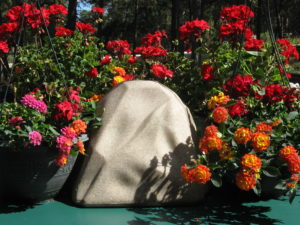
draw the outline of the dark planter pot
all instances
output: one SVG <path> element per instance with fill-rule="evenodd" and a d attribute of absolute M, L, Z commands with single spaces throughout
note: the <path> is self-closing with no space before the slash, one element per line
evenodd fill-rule
<path fill-rule="evenodd" d="M 75 163 L 77 156 L 70 156 L 67 164 L 62 167 L 57 166 L 55 162 L 57 155 L 57 150 L 45 148 L 36 148 L 32 149 L 26 149 L 16 152 L 0 149 L 0 156 L 1 167 L 2 193 L 6 200 L 19 200 L 32 201 L 36 202 L 50 199 L 56 196 L 62 188 L 71 172 Z"/>

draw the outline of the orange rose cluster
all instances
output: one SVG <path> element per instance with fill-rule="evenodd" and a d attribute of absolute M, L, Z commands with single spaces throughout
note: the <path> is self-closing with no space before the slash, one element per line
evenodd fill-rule
<path fill-rule="evenodd" d="M 241 160 L 242 169 L 236 174 L 236 186 L 242 190 L 249 191 L 249 190 L 254 188 L 256 184 L 257 180 L 260 176 L 261 175 L 259 175 L 262 164 L 261 159 L 254 154 L 248 153 L 243 156 Z"/>
<path fill-rule="evenodd" d="M 202 152 L 206 154 L 211 151 L 216 150 L 221 150 L 222 146 L 222 139 L 217 136 L 218 128 L 214 125 L 210 125 L 205 128 L 205 133 L 204 137 L 201 138 L 199 144 L 199 148 Z"/>
<path fill-rule="evenodd" d="M 211 178 L 211 176 L 210 169 L 206 166 L 201 164 L 196 166 L 197 167 L 189 168 L 185 163 L 181 168 L 181 174 L 184 179 L 188 182 L 191 183 L 195 182 L 199 184 L 204 184 L 208 182 Z"/>
<path fill-rule="evenodd" d="M 289 145 L 290 146 L 286 146 L 282 148 L 281 147 L 279 154 L 282 159 L 286 162 L 288 166 L 288 170 L 292 173 L 300 173 L 300 156 L 297 151 L 294 147 Z"/>
<path fill-rule="evenodd" d="M 237 129 L 234 134 L 234 140 L 239 144 L 246 144 L 250 141 L 251 141 L 251 145 L 256 152 L 261 152 L 266 150 L 270 145 L 270 137 L 268 133 L 257 131 L 259 132 L 252 133 L 250 129 L 249 128 L 241 127 Z M 270 130 L 267 127 L 268 131 Z"/>
<path fill-rule="evenodd" d="M 218 128 L 214 125 L 210 125 L 205 128 L 204 136 L 200 139 L 199 144 L 199 148 L 204 154 L 208 154 L 210 152 L 214 150 L 217 150 L 219 154 L 220 159 L 223 160 L 228 160 L 232 158 L 232 152 L 228 143 L 224 142 L 221 138 L 219 138 L 217 134 L 218 132 Z"/>

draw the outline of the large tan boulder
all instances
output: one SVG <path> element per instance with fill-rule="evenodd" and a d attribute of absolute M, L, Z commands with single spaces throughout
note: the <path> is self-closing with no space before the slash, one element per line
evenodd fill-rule
<path fill-rule="evenodd" d="M 102 112 L 103 126 L 92 135 L 87 157 L 85 157 L 84 162 L 73 190 L 73 198 L 74 202 L 84 207 L 145 206 L 178 205 L 195 203 L 202 199 L 205 193 L 206 186 L 197 184 L 187 184 L 180 175 L 180 169 L 183 164 L 190 161 L 191 156 L 196 154 L 193 138 L 196 130 L 192 117 L 188 109 L 174 92 L 157 82 L 151 81 L 128 81 L 119 85 L 109 92 L 100 103 L 97 112 Z"/>

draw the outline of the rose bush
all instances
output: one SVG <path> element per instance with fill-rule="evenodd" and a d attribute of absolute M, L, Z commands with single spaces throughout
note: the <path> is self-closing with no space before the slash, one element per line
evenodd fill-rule
<path fill-rule="evenodd" d="M 46 145 L 58 150 L 57 165 L 66 164 L 67 156 L 75 151 L 84 152 L 83 141 L 87 139 L 85 134 L 92 124 L 99 126 L 100 119 L 94 115 L 95 101 L 99 101 L 111 88 L 122 82 L 135 79 L 144 79 L 157 80 L 174 90 L 189 107 L 197 122 L 205 120 L 207 124 L 198 123 L 201 135 L 199 142 L 199 154 L 192 162 L 182 166 L 182 176 L 189 182 L 206 183 L 210 181 L 216 186 L 220 187 L 223 179 L 230 179 L 242 190 L 253 190 L 260 194 L 260 182 L 264 176 L 277 177 L 281 184 L 277 187 L 286 189 L 293 200 L 299 184 L 300 158 L 298 154 L 300 133 L 299 101 L 300 97 L 299 90 L 290 86 L 288 80 L 291 75 L 287 73 L 291 68 L 288 63 L 291 57 L 300 58 L 296 49 L 287 39 L 279 39 L 276 44 L 284 64 L 280 63 L 271 44 L 255 38 L 248 21 L 255 16 L 248 6 L 242 5 L 225 7 L 221 10 L 220 23 L 218 29 L 203 20 L 186 21 L 179 29 L 179 38 L 188 52 L 191 48 L 200 60 L 194 60 L 187 54 L 169 51 L 163 45 L 168 36 L 165 31 L 159 30 L 147 34 L 142 38 L 140 46 L 132 49 L 128 40 L 113 40 L 103 43 L 93 35 L 96 31 L 92 25 L 78 22 L 74 31 L 64 28 L 65 7 L 61 5 L 53 5 L 46 8 L 38 8 L 33 4 L 25 4 L 13 7 L 6 13 L 7 23 L 0 24 L 0 52 L 3 56 L 15 47 L 16 34 L 33 35 L 33 42 L 18 48 L 16 60 L 11 75 L 7 72 L 3 82 L 10 91 L 8 101 L 0 103 L 1 113 L 0 131 L 4 134 L 0 137 L 0 146 L 16 149 L 20 146 L 35 148 L 40 145 Z M 92 10 L 96 22 L 101 22 L 104 10 L 99 7 Z M 47 28 L 53 27 L 53 37 L 47 37 Z"/>
<path fill-rule="evenodd" d="M 199 140 L 199 155 L 189 163 L 182 166 L 181 172 L 184 179 L 189 182 L 205 183 L 209 181 L 214 185 L 218 187 L 222 186 L 222 180 L 229 180 L 242 190 L 248 191 L 253 190 L 258 196 L 261 192 L 261 183 L 268 177 L 275 177 L 278 182 L 276 188 L 288 193 L 292 201 L 300 184 L 299 180 L 300 166 L 300 158 L 298 149 L 300 148 L 300 117 L 299 113 L 300 107 L 300 91 L 289 84 L 288 79 L 291 75 L 284 72 L 290 69 L 288 62 L 292 56 L 299 60 L 299 55 L 295 47 L 286 39 L 280 39 L 276 41 L 284 64 L 280 64 L 272 50 L 271 45 L 255 38 L 248 24 L 250 20 L 254 15 L 250 8 L 244 5 L 225 7 L 221 11 L 219 32 L 213 31 L 217 36 L 204 41 L 200 40 L 201 44 L 197 51 L 203 57 L 202 72 L 202 78 L 211 90 L 207 96 L 202 110 L 207 110 L 209 119 Z M 200 174 L 209 174 L 204 182 L 199 178 Z"/>

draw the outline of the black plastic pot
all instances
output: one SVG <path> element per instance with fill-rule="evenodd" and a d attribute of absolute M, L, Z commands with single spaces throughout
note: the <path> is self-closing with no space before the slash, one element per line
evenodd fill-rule
<path fill-rule="evenodd" d="M 1 174 L 2 178 L 1 180 L 2 194 L 6 200 L 7 199 L 33 201 L 41 201 L 50 199 L 56 196 L 62 188 L 70 174 L 76 161 L 77 156 L 70 156 L 67 164 L 62 167 L 57 166 L 55 162 L 57 155 L 57 150 L 45 148 L 35 148 L 33 149 L 26 149 L 16 152 L 11 151 L 8 149 L 0 149 Z"/>

